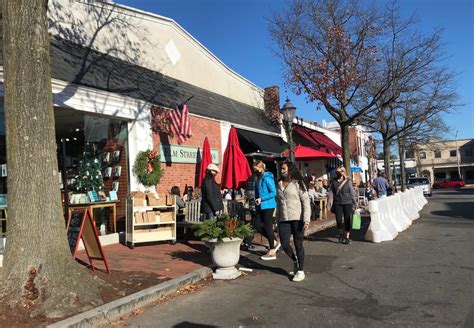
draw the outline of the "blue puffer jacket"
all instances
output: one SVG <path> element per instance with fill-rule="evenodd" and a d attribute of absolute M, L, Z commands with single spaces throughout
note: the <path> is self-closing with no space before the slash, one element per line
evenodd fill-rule
<path fill-rule="evenodd" d="M 276 191 L 276 187 L 273 174 L 270 172 L 264 172 L 263 176 L 259 179 L 256 187 L 255 193 L 255 197 L 261 199 L 260 209 L 264 210 L 265 209 L 271 209 L 276 207 L 276 197 L 277 193 Z"/>

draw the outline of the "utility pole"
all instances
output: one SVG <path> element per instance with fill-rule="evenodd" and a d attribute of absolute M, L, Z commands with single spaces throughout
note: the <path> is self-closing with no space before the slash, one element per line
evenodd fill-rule
<path fill-rule="evenodd" d="M 460 157 L 457 140 L 458 130 L 456 130 L 455 138 L 456 156 L 457 160 L 458 176 L 459 179 L 462 179 L 460 168 Z"/>

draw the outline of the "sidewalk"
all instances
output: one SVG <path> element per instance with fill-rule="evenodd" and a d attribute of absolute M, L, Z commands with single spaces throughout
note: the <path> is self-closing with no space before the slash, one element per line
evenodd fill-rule
<path fill-rule="evenodd" d="M 107 275 L 104 264 L 96 260 L 94 263 L 99 270 L 93 271 L 96 275 L 115 288 L 102 293 L 107 303 L 100 307 L 77 315 L 54 324 L 47 327 L 60 327 L 95 326 L 115 320 L 128 314 L 137 309 L 157 301 L 163 297 L 176 294 L 179 289 L 203 279 L 211 273 L 212 262 L 209 254 L 205 252 L 206 248 L 205 243 L 198 241 L 183 241 L 173 245 L 167 243 L 136 245 L 133 250 L 121 244 L 110 245 L 103 248 L 111 273 Z M 335 225 L 335 219 L 312 222 L 306 233 L 307 236 Z M 87 257 L 84 251 L 79 254 L 79 259 L 86 261 Z M 257 244 L 260 239 L 256 237 Z M 241 256 L 246 256 L 244 251 Z"/>

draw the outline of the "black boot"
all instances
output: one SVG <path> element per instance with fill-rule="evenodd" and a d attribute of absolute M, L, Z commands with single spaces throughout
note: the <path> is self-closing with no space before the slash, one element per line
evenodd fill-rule
<path fill-rule="evenodd" d="M 339 230 L 339 237 L 338 239 L 339 243 L 343 244 L 345 241 L 344 232 L 343 230 Z"/>

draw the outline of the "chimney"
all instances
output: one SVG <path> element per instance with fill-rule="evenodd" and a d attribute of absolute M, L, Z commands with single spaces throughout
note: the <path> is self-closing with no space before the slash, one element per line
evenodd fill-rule
<path fill-rule="evenodd" d="M 265 114 L 275 126 L 279 127 L 281 124 L 280 103 L 279 86 L 271 86 L 264 89 L 264 110 Z"/>

